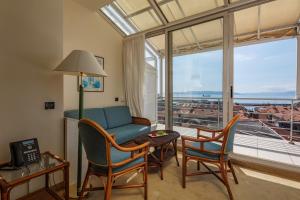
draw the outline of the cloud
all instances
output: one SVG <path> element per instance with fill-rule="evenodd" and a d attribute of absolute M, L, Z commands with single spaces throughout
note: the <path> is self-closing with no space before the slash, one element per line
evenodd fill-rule
<path fill-rule="evenodd" d="M 295 89 L 295 85 L 290 84 L 287 84 L 278 86 L 270 85 L 263 85 L 260 89 L 261 91 L 270 92 L 281 92 L 290 91 Z"/>
<path fill-rule="evenodd" d="M 295 85 L 291 84 L 273 85 L 260 84 L 260 86 L 256 85 L 258 84 L 253 85 L 245 84 L 247 85 L 243 84 L 245 85 L 240 85 L 235 87 L 235 92 L 242 93 L 261 93 L 268 92 L 266 93 L 281 92 L 287 92 L 295 90 Z"/>
<path fill-rule="evenodd" d="M 197 74 L 192 74 L 191 76 L 191 80 L 199 80 L 201 78 L 200 74 L 199 74 L 195 73 Z"/>
<path fill-rule="evenodd" d="M 278 60 L 278 55 L 274 56 L 275 55 L 273 55 L 269 56 L 263 57 L 263 60 Z"/>
<path fill-rule="evenodd" d="M 201 83 L 197 82 L 193 83 L 195 82 L 193 81 L 190 88 L 187 90 L 192 91 L 199 91 L 203 90 L 203 85 Z"/>
<path fill-rule="evenodd" d="M 248 54 L 246 55 L 247 54 L 237 53 L 234 55 L 234 59 L 237 61 L 243 61 L 241 62 L 245 61 L 249 61 L 257 58 L 256 57 L 256 56 Z"/>

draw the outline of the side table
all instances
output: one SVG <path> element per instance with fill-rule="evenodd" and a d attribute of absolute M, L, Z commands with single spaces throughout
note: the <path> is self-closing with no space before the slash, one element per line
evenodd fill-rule
<path fill-rule="evenodd" d="M 10 193 L 13 188 L 17 186 L 25 183 L 32 179 L 45 175 L 45 191 L 51 195 L 55 199 L 61 199 L 69 200 L 69 162 L 65 161 L 57 156 L 50 153 L 50 152 L 46 152 L 41 154 L 41 158 L 40 162 L 36 163 L 26 166 L 20 168 L 20 169 L 8 171 L 0 170 L 0 178 L 1 196 L 1 200 L 10 200 Z M 62 170 L 64 175 L 64 190 L 65 188 L 64 198 L 61 197 L 52 190 L 49 186 L 49 174 L 60 170 Z M 35 198 L 31 196 L 31 200 Z"/>

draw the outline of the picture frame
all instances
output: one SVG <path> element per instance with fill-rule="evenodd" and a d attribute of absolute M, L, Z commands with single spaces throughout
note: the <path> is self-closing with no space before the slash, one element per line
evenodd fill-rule
<path fill-rule="evenodd" d="M 84 92 L 104 92 L 104 77 L 85 76 L 84 76 L 82 78 Z M 104 58 L 99 56 L 95 56 L 95 57 L 102 68 L 104 71 Z M 81 83 L 81 81 L 79 77 L 78 78 L 78 90 L 79 92 L 79 87 Z"/>

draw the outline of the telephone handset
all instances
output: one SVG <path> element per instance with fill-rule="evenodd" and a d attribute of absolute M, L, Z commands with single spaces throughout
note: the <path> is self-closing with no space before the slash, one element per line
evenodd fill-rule
<path fill-rule="evenodd" d="M 39 162 L 41 157 L 37 139 L 36 138 L 32 138 L 34 139 L 31 139 L 15 142 L 10 143 L 11 159 L 11 165 L 15 167 L 27 166 L 28 165 L 34 163 Z"/>

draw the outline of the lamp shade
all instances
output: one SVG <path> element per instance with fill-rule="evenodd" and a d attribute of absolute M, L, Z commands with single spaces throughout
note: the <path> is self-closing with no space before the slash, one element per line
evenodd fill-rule
<path fill-rule="evenodd" d="M 89 52 L 81 50 L 73 50 L 57 67 L 54 71 L 60 71 L 64 72 L 64 74 L 74 75 L 78 75 L 83 74 L 91 76 L 107 76 L 106 72 L 104 71 L 93 54 Z"/>

